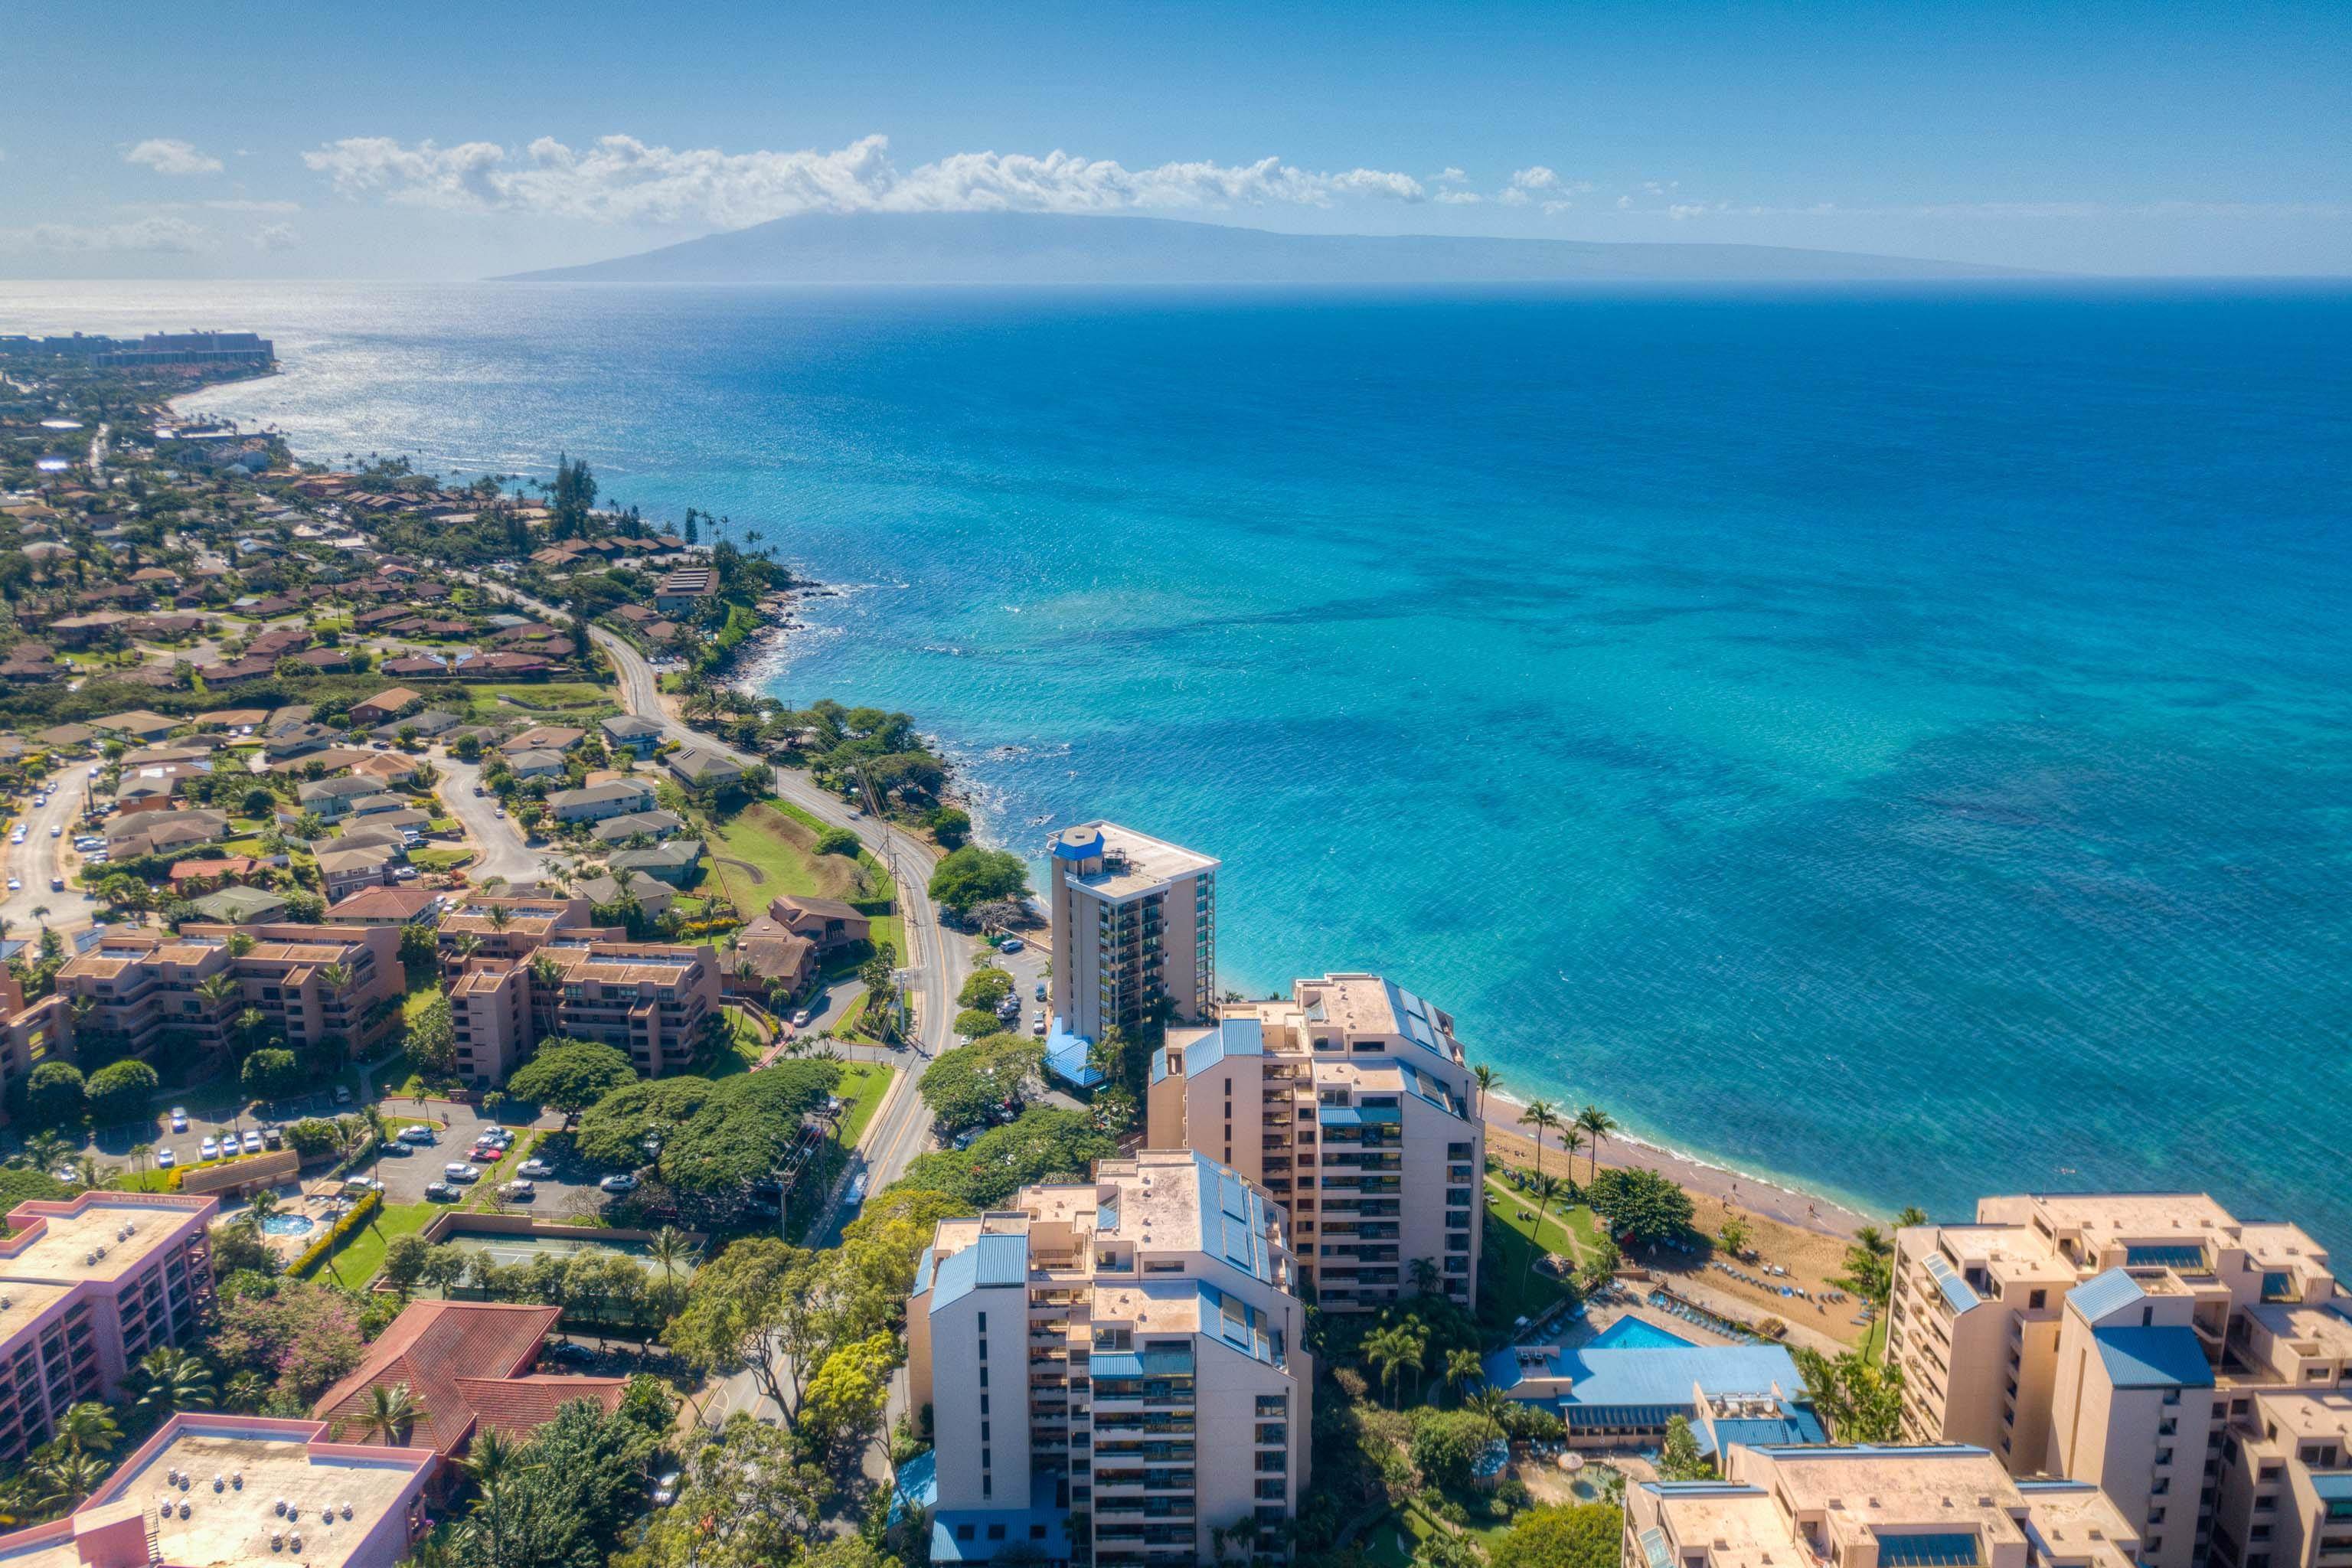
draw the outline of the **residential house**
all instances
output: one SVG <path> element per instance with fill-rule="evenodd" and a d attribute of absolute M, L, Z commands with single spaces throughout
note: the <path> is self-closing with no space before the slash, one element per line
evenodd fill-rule
<path fill-rule="evenodd" d="M 870 940 L 871 918 L 848 903 L 839 900 L 784 893 L 770 900 L 767 916 L 792 933 L 810 940 L 821 959 Z"/>
<path fill-rule="evenodd" d="M 585 730 L 566 726 L 534 726 L 517 734 L 501 744 L 500 751 L 509 755 L 530 750 L 551 750 L 565 753 L 580 746 L 587 735 Z"/>
<path fill-rule="evenodd" d="M 546 749 L 528 749 L 506 753 L 510 772 L 519 779 L 560 778 L 567 775 L 568 768 L 562 752 Z"/>
<path fill-rule="evenodd" d="M 321 849 L 317 853 L 317 863 L 323 881 L 325 896 L 331 904 L 367 887 L 389 888 L 394 880 L 395 854 L 378 845 Z"/>
<path fill-rule="evenodd" d="M 549 795 L 547 804 L 554 819 L 561 823 L 595 822 L 654 808 L 655 792 L 651 784 L 637 779 L 616 779 Z"/>
<path fill-rule="evenodd" d="M 681 818 L 667 810 L 633 813 L 600 821 L 592 830 L 593 836 L 600 842 L 610 844 L 621 842 L 642 834 L 657 840 L 684 830 L 686 825 Z"/>
<path fill-rule="evenodd" d="M 275 922 L 284 919 L 289 907 L 288 900 L 278 892 L 234 884 L 190 900 L 194 908 L 207 920 L 239 926 Z"/>
<path fill-rule="evenodd" d="M 574 890 L 598 907 L 609 907 L 619 900 L 625 889 L 634 895 L 647 918 L 657 920 L 672 908 L 677 894 L 671 887 L 640 871 L 625 872 L 626 882 L 610 873 L 573 883 Z"/>
<path fill-rule="evenodd" d="M 617 715 L 601 720 L 600 726 L 609 749 L 615 752 L 625 751 L 641 759 L 651 756 L 661 742 L 664 732 L 661 727 L 650 721 L 632 715 Z"/>
<path fill-rule="evenodd" d="M 669 755 L 666 764 L 674 776 L 689 789 L 721 789 L 741 783 L 743 768 L 727 757 L 699 745 L 690 744 Z"/>
<path fill-rule="evenodd" d="M 373 725 L 394 721 L 423 701 L 421 695 L 404 687 L 393 687 L 351 707 L 350 713 L 353 721 L 362 725 Z"/>
<path fill-rule="evenodd" d="M 346 775 L 305 783 L 298 786 L 297 794 L 300 810 L 315 813 L 324 820 L 333 822 L 350 814 L 355 802 L 383 795 L 382 782 L 373 778 Z"/>
<path fill-rule="evenodd" d="M 614 874 L 638 871 L 681 889 L 691 884 L 697 876 L 703 846 L 699 839 L 676 838 L 646 849 L 614 851 L 608 858 L 608 866 Z"/>
<path fill-rule="evenodd" d="M 709 567 L 687 567 L 671 572 L 663 578 L 656 589 L 655 608 L 665 616 L 678 616 L 690 614 L 718 593 L 716 572 Z"/>

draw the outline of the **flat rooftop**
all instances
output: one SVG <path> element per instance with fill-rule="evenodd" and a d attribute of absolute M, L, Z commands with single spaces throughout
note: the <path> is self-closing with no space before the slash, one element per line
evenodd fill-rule
<path fill-rule="evenodd" d="M 129 1510 L 154 1527 L 163 1562 L 212 1568 L 257 1568 L 263 1564 L 307 1564 L 310 1568 L 341 1568 L 352 1562 L 384 1517 L 399 1506 L 433 1455 L 422 1450 L 363 1449 L 312 1441 L 306 1434 L 325 1430 L 312 1422 L 242 1423 L 233 1417 L 192 1424 L 184 1417 L 163 1440 L 138 1455 L 75 1515 L 79 1519 Z M 81 1568 L 83 1559 L 70 1532 L 11 1550 L 8 1538 L 0 1538 L 0 1563 L 10 1568 Z M 215 1476 L 241 1478 L 242 1485 L 213 1491 Z M 184 1491 L 166 1479 L 174 1470 L 195 1478 Z M 166 1495 L 176 1500 L 168 1519 L 158 1505 Z M 294 1506 L 292 1520 L 277 1510 L 280 1499 Z M 55 1526 L 22 1533 L 48 1536 Z M 296 1533 L 303 1540 L 299 1552 L 290 1544 Z"/>
<path fill-rule="evenodd" d="M 1070 879 L 1108 899 L 1121 899 L 1152 891 L 1181 878 L 1215 870 L 1222 864 L 1216 859 L 1109 822 L 1097 821 L 1065 830 L 1055 840 L 1060 844 L 1099 835 L 1105 854 L 1104 869 L 1090 876 L 1070 875 Z"/>
<path fill-rule="evenodd" d="M 75 1201 L 75 1212 L 40 1215 L 47 1222 L 27 1239 L 30 1205 L 22 1205 L 9 1217 L 18 1235 L 0 1244 L 0 1279 L 69 1286 L 86 1281 L 111 1281 L 134 1271 L 160 1248 L 182 1239 L 218 1208 L 215 1199 L 190 1198 L 173 1205 L 127 1202 L 91 1193 Z M 105 1255 L 93 1260 L 90 1256 L 102 1247 Z"/>

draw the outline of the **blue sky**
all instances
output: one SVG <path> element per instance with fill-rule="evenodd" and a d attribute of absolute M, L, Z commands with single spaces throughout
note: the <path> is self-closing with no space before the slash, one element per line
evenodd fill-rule
<path fill-rule="evenodd" d="M 1431 232 L 1796 245 L 2112 273 L 2352 273 L 2352 5 L 429 5 L 354 7 L 219 2 L 170 13 L 104 1 L 9 19 L 12 112 L 0 117 L 0 276 L 461 278 L 598 258 L 811 208 L 1004 205 L 1184 217 L 1308 232 Z"/>

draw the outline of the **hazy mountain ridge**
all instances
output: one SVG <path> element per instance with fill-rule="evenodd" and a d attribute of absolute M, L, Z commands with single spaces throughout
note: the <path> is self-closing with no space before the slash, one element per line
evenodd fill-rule
<path fill-rule="evenodd" d="M 1011 213 L 804 214 L 600 262 L 513 274 L 497 280 L 733 283 L 1234 283 L 1361 284 L 1612 281 L 1861 281 L 2024 276 L 2015 269 L 1914 258 L 1742 245 L 1630 243 L 1431 236 L 1379 237 L 1297 235 L 1170 219 Z"/>

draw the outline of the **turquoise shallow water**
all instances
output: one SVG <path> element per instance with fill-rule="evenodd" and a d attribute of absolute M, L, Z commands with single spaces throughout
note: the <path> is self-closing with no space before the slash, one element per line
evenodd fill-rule
<path fill-rule="evenodd" d="M 959 752 L 998 838 L 1031 849 L 1053 823 L 1104 813 L 1223 857 L 1223 978 L 1252 993 L 1324 968 L 1375 967 L 1439 1001 L 1517 1089 L 1599 1100 L 1649 1137 L 1872 1205 L 1959 1213 L 1980 1190 L 2189 1184 L 2352 1244 L 2341 1149 L 2351 1121 L 2352 725 L 2348 725 L 2352 293 L 2316 289 L 1319 296 L 520 289 L 146 290 L 0 288 L 0 328 L 219 323 L 275 332 L 290 374 L 203 401 L 283 426 L 307 454 L 411 450 L 439 472 L 546 467 L 567 447 L 625 500 L 726 511 L 850 594 L 814 606 L 823 628 L 761 679 L 782 696 L 879 699 L 916 712 Z"/>

